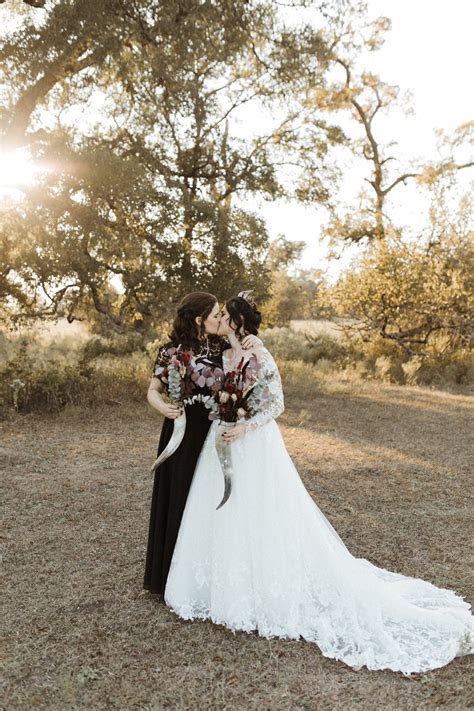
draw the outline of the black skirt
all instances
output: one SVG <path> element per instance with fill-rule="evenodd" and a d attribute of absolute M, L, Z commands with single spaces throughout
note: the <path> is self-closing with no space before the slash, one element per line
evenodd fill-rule
<path fill-rule="evenodd" d="M 152 497 L 144 580 L 143 586 L 145 589 L 163 596 L 182 517 L 198 458 L 212 422 L 208 419 L 209 411 L 202 403 L 196 403 L 186 407 L 186 427 L 184 437 L 177 450 L 159 466 L 155 473 Z M 173 430 L 173 420 L 165 418 L 162 428 L 158 449 L 158 455 L 163 451 L 171 437 Z"/>

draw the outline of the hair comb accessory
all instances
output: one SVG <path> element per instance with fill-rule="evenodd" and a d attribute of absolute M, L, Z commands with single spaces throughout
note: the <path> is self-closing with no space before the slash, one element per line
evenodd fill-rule
<path fill-rule="evenodd" d="M 247 291 L 243 291 L 238 294 L 238 298 L 239 297 L 243 299 L 256 311 L 257 311 L 257 307 L 255 302 L 251 296 L 252 292 L 251 290 Z"/>

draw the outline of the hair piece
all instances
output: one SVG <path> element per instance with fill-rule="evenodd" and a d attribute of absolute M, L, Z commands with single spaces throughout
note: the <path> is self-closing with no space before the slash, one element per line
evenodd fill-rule
<path fill-rule="evenodd" d="M 252 291 L 250 290 L 246 290 L 248 291 L 243 291 L 238 294 L 238 296 L 248 302 L 252 309 L 257 310 L 256 302 L 255 301 L 252 296 Z"/>

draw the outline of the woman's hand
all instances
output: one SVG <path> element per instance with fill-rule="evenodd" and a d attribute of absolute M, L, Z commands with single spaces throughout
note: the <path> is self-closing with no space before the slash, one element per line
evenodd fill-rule
<path fill-rule="evenodd" d="M 181 415 L 183 410 L 180 406 L 162 401 L 162 405 L 158 409 L 166 418 L 171 419 L 175 419 Z"/>
<path fill-rule="evenodd" d="M 158 410 L 164 416 L 169 419 L 175 419 L 182 414 L 182 408 L 175 404 L 170 403 L 164 400 L 161 394 L 162 383 L 156 378 L 153 377 L 147 393 L 147 399 L 151 406 Z"/>
<path fill-rule="evenodd" d="M 247 350 L 254 348 L 258 346 L 263 346 L 262 340 L 253 334 L 249 334 L 242 339 L 242 347 Z"/>
<path fill-rule="evenodd" d="M 231 443 L 239 438 L 245 433 L 246 429 L 245 424 L 241 423 L 237 423 L 234 427 L 230 429 L 225 431 L 222 435 L 223 439 L 228 443 Z"/>

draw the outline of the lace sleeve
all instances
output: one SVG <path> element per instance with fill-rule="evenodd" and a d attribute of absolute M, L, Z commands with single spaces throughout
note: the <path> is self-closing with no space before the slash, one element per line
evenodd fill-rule
<path fill-rule="evenodd" d="M 271 354 L 266 348 L 262 348 L 257 357 L 262 367 L 259 378 L 248 399 L 252 416 L 245 421 L 245 431 L 248 432 L 257 428 L 276 418 L 284 412 L 284 400 L 281 380 L 278 368 Z"/>

